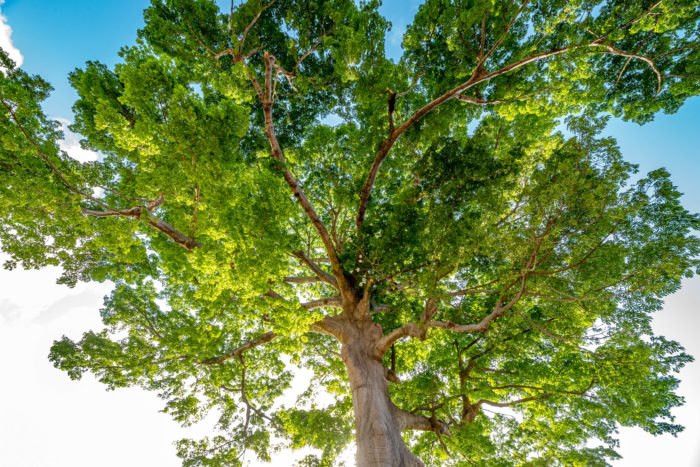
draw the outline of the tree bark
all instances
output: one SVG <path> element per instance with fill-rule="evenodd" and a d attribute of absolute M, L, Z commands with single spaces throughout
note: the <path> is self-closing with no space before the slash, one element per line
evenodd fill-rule
<path fill-rule="evenodd" d="M 346 367 L 351 388 L 355 421 L 357 450 L 356 464 L 361 467 L 425 466 L 408 448 L 401 435 L 402 423 L 400 411 L 391 401 L 382 363 L 375 355 L 375 345 L 382 332 L 380 326 L 367 318 L 350 324 L 352 331 L 347 333 L 342 345 L 341 355 Z"/>

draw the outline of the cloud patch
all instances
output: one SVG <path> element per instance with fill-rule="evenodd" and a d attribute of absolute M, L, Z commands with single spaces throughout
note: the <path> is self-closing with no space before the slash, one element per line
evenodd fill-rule
<path fill-rule="evenodd" d="M 77 294 L 66 295 L 60 298 L 46 308 L 40 311 L 37 316 L 32 321 L 39 324 L 44 324 L 55 320 L 62 317 L 76 309 L 83 308 L 93 308 L 96 303 L 100 303 L 103 296 L 99 291 L 91 288 L 83 291 Z"/>
<path fill-rule="evenodd" d="M 94 161 L 98 159 L 98 155 L 96 152 L 82 148 L 80 144 L 80 139 L 78 135 L 70 131 L 67 126 L 71 124 L 69 120 L 62 118 L 58 118 L 54 119 L 60 124 L 60 127 L 64 134 L 63 140 L 59 141 L 59 147 L 71 157 L 81 162 Z"/>
<path fill-rule="evenodd" d="M 10 299 L 4 298 L 0 300 L 0 321 L 4 324 L 11 324 L 19 318 L 21 314 L 21 307 Z"/>
<path fill-rule="evenodd" d="M 2 14 L 0 9 L 0 48 L 4 49 L 9 56 L 15 63 L 17 67 L 21 66 L 24 58 L 20 51 L 14 46 L 11 39 L 12 29 L 7 23 L 7 19 Z M 4 0 L 0 0 L 0 7 L 4 2 Z"/>

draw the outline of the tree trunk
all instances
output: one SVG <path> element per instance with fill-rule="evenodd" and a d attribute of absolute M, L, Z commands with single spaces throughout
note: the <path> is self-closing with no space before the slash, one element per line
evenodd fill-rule
<path fill-rule="evenodd" d="M 382 362 L 372 355 L 377 332 L 381 335 L 381 330 L 378 325 L 368 320 L 363 323 L 355 323 L 355 332 L 343 343 L 341 353 L 348 375 L 352 393 L 356 432 L 357 453 L 355 462 L 361 467 L 425 466 L 408 448 L 401 435 L 401 423 L 399 411 L 390 399 Z"/>

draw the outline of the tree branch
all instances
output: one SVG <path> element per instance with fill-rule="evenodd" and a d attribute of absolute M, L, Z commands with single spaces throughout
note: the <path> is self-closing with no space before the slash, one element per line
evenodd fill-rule
<path fill-rule="evenodd" d="M 305 284 L 322 282 L 323 280 L 318 277 L 314 276 L 304 276 L 300 277 L 296 276 L 287 276 L 283 278 L 283 282 L 294 284 Z"/>
<path fill-rule="evenodd" d="M 551 389 L 546 389 L 542 387 L 520 384 L 512 384 L 497 386 L 493 386 L 486 388 L 489 390 L 495 390 L 518 389 L 528 389 L 540 391 L 544 391 L 553 393 L 573 395 L 583 396 L 591 389 L 597 380 L 594 376 L 591 381 L 589 385 L 584 389 L 579 391 L 563 390 Z"/>
<path fill-rule="evenodd" d="M 270 147 L 270 155 L 282 164 L 281 169 L 285 180 L 297 200 L 321 238 L 331 263 L 338 287 L 344 297 L 352 297 L 352 290 L 346 280 L 342 267 L 336 253 L 330 234 L 299 185 L 297 181 L 286 166 L 285 158 L 274 129 L 272 109 L 273 105 L 272 90 L 273 86 L 272 79 L 273 70 L 276 60 L 274 56 L 266 52 L 264 56 L 265 68 L 265 90 L 261 89 L 251 74 L 251 79 L 261 100 L 265 123 L 265 131 Z"/>
<path fill-rule="evenodd" d="M 154 208 L 149 209 L 150 205 L 148 207 L 144 206 L 140 206 L 121 210 L 99 211 L 81 208 L 81 212 L 85 215 L 97 217 L 114 217 L 112 216 L 128 217 L 136 219 L 140 219 L 141 215 L 146 211 L 148 215 L 147 224 L 169 237 L 176 243 L 190 250 L 194 247 L 202 247 L 201 243 L 186 235 L 181 232 L 168 223 L 152 216 L 149 211 Z"/>
<path fill-rule="evenodd" d="M 308 51 L 306 51 L 297 62 L 293 68 L 291 74 L 295 75 L 296 71 L 303 61 L 312 53 L 317 50 L 318 47 L 322 41 L 327 35 L 329 33 L 324 32 Z"/>
<path fill-rule="evenodd" d="M 345 322 L 341 321 L 335 317 L 327 316 L 322 319 L 310 325 L 309 329 L 310 331 L 330 336 L 335 338 L 342 342 L 343 338 L 347 331 L 346 330 L 347 325 Z"/>
<path fill-rule="evenodd" d="M 599 44 L 607 49 L 602 53 L 621 56 L 630 59 L 634 58 L 645 62 L 650 66 L 657 77 L 657 89 L 656 93 L 657 95 L 661 92 L 662 84 L 662 76 L 655 64 L 653 60 L 645 56 L 634 53 L 630 53 L 622 51 L 608 44 Z"/>
<path fill-rule="evenodd" d="M 445 422 L 438 420 L 433 417 L 428 417 L 414 414 L 402 409 L 395 407 L 395 415 L 398 420 L 401 431 L 411 430 L 430 431 L 444 436 L 451 437 L 452 435 L 447 424 Z"/>
<path fill-rule="evenodd" d="M 302 251 L 296 251 L 291 253 L 296 257 L 314 273 L 321 280 L 331 285 L 335 288 L 339 290 L 339 286 L 336 278 L 332 275 L 324 271 L 310 258 Z"/>
<path fill-rule="evenodd" d="M 301 303 L 301 307 L 307 310 L 323 307 L 331 307 L 342 308 L 342 299 L 339 295 L 334 297 L 330 297 L 313 300 L 305 303 Z"/>
<path fill-rule="evenodd" d="M 113 208 L 100 200 L 81 190 L 67 180 L 61 171 L 54 164 L 20 122 L 11 106 L 3 100 L 0 101 L 10 114 L 13 120 L 25 137 L 36 150 L 40 158 L 47 164 L 49 168 L 61 181 L 70 191 L 81 196 L 85 199 L 93 202 L 107 211 L 97 211 L 81 207 L 81 212 L 86 215 L 97 217 L 104 217 L 117 216 L 128 217 L 139 219 L 145 210 L 149 214 L 148 224 L 166 235 L 178 244 L 190 250 L 194 247 L 201 247 L 200 243 L 195 241 L 186 235 L 182 233 L 166 222 L 163 221 L 150 215 L 151 211 L 164 203 L 164 198 L 162 192 L 157 199 L 150 201 L 147 206 L 140 206 L 121 210 Z"/>
<path fill-rule="evenodd" d="M 483 65 L 486 61 L 492 54 L 500 45 L 507 35 L 516 20 L 522 12 L 527 5 L 530 0 L 524 0 L 521 6 L 507 25 L 503 33 L 497 40 L 494 45 L 483 57 L 480 61 L 479 65 Z"/>
<path fill-rule="evenodd" d="M 271 341 L 278 335 L 273 332 L 266 332 L 258 338 L 250 341 L 248 341 L 236 348 L 220 356 L 200 361 L 199 364 L 210 365 L 218 365 L 222 364 L 227 360 L 231 358 L 238 358 L 246 351 Z"/>
<path fill-rule="evenodd" d="M 455 97 L 463 91 L 477 84 L 517 69 L 535 61 L 563 53 L 580 46 L 569 46 L 533 55 L 490 73 L 485 72 L 480 68 L 465 82 L 440 96 L 419 109 L 401 125 L 393 130 L 380 146 L 361 191 L 356 218 L 356 232 L 359 233 L 361 226 L 364 221 L 367 206 L 372 188 L 381 165 L 399 136 L 412 126 L 424 116 L 445 102 Z M 599 45 L 594 42 L 586 45 Z"/>
<path fill-rule="evenodd" d="M 418 323 L 412 322 L 393 330 L 388 334 L 380 338 L 376 343 L 374 352 L 377 358 L 381 358 L 396 340 L 405 337 L 416 337 L 421 340 L 425 340 L 429 326 L 428 322 L 436 312 L 438 300 L 434 298 L 426 299 L 425 306 Z"/>
<path fill-rule="evenodd" d="M 479 406 L 485 404 L 497 407 L 508 407 L 519 404 L 536 400 L 547 399 L 555 394 L 549 393 L 545 393 L 538 396 L 529 397 L 507 402 L 498 402 L 485 399 L 481 399 L 474 405 Z"/>
<path fill-rule="evenodd" d="M 278 0 L 271 0 L 268 4 L 264 5 L 261 10 L 257 13 L 250 23 L 247 26 L 244 30 L 241 37 L 238 48 L 238 54 L 239 58 L 242 54 L 242 51 L 247 35 L 252 27 L 253 27 L 263 12 L 274 4 Z"/>
<path fill-rule="evenodd" d="M 460 93 L 455 97 L 459 100 L 477 105 L 495 105 L 505 103 L 521 101 L 526 100 L 534 96 L 542 93 L 544 91 L 539 91 L 520 96 L 506 99 L 502 99 L 486 100 L 464 95 L 465 94 Z"/>
<path fill-rule="evenodd" d="M 521 287 L 512 299 L 506 305 L 502 305 L 503 297 L 501 297 L 491 313 L 485 317 L 478 323 L 462 325 L 451 322 L 431 321 L 428 324 L 429 327 L 437 327 L 456 332 L 473 332 L 477 331 L 482 332 L 488 330 L 490 323 L 517 303 L 525 291 L 525 287 L 527 282 L 527 274 L 523 274 L 520 279 L 521 283 Z M 513 285 L 518 282 L 510 284 L 506 289 L 506 291 Z"/>
<path fill-rule="evenodd" d="M 395 383 L 399 383 L 402 381 L 401 380 L 394 370 L 390 369 L 391 368 L 384 367 L 384 376 L 387 381 Z"/>
<path fill-rule="evenodd" d="M 385 354 L 394 342 L 404 337 L 415 337 L 421 340 L 425 340 L 427 333 L 427 331 L 430 325 L 426 325 L 422 326 L 415 322 L 411 322 L 393 330 L 388 334 L 380 338 L 375 345 L 375 357 L 380 358 Z"/>

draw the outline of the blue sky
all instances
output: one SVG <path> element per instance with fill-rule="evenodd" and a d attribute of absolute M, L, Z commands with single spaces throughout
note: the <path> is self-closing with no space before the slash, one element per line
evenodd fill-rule
<path fill-rule="evenodd" d="M 23 68 L 31 73 L 38 73 L 54 85 L 55 91 L 44 107 L 51 117 L 72 120 L 71 106 L 76 97 L 67 80 L 68 73 L 88 60 L 99 60 L 111 66 L 117 62 L 119 48 L 134 43 L 137 29 L 143 25 L 142 11 L 148 4 L 148 0 L 4 0 L 0 0 L 0 13 L 12 29 L 11 42 L 23 55 Z M 640 164 L 643 173 L 663 166 L 669 170 L 675 183 L 683 193 L 685 206 L 695 212 L 700 211 L 700 146 L 697 142 L 700 128 L 700 98 L 695 97 L 674 115 L 658 115 L 654 121 L 644 126 L 612 120 L 605 133 L 616 137 L 627 160 Z M 700 460 L 697 442 L 700 436 L 700 364 L 695 363 L 682 372 L 681 392 L 688 398 L 688 406 L 678 413 L 680 423 L 688 425 L 688 430 L 677 439 L 667 437 L 662 440 L 634 431 L 623 431 L 621 451 L 627 460 L 615 465 L 644 466 L 658 465 L 653 456 L 660 452 L 659 462 L 691 467 Z M 655 320 L 656 331 L 681 342 L 695 357 L 700 357 L 700 345 L 697 338 L 700 328 L 697 310 L 700 305 L 700 282 L 697 278 L 684 283 L 683 290 L 669 299 L 666 307 Z M 0 290 L 0 356 L 11 352 L 22 355 L 20 332 L 36 332 L 37 321 L 22 323 L 16 303 L 23 298 L 13 298 L 11 291 Z M 388 50 L 397 55 L 400 46 L 401 32 L 410 21 L 420 2 L 416 0 L 385 0 L 381 12 L 393 22 L 394 30 L 387 38 Z M 91 319 L 81 324 L 77 320 L 65 325 L 61 320 L 70 315 L 75 320 L 80 318 L 67 312 L 51 321 L 57 329 L 44 332 L 47 345 L 70 327 L 75 329 L 74 335 L 95 325 L 100 298 L 84 299 L 84 308 L 91 308 Z M 68 382 L 65 375 L 56 376 L 46 361 L 46 350 L 26 352 L 44 360 L 15 366 L 10 373 L 17 372 L 27 366 L 37 372 L 46 370 L 49 380 L 41 380 L 38 372 L 31 375 L 31 381 L 54 388 L 64 379 L 67 385 L 61 390 L 68 394 L 78 383 Z M 15 289 L 21 292 L 23 283 L 33 291 L 54 287 L 50 274 L 43 274 L 41 279 L 21 278 L 22 271 L 16 271 L 12 277 L 17 283 Z M 51 288 L 54 305 L 48 302 L 40 306 L 47 309 L 65 302 L 67 293 Z M 50 464 L 40 462 L 32 465 L 84 465 L 73 461 L 67 451 L 65 463 L 52 460 Z M 3 346 L 3 325 L 12 333 L 13 348 Z M 143 463 L 131 464 L 125 459 L 111 464 L 102 459 L 99 465 L 148 465 Z M 149 426 L 143 405 L 133 414 Z M 117 394 L 109 394 L 104 403 L 119 405 Z M 6 448 L 0 447 L 0 465 L 30 465 L 3 462 L 3 451 L 8 452 Z M 81 389 L 78 394 L 86 404 L 90 396 Z M 0 419 L 7 420 L 7 413 L 0 402 Z M 10 437 L 0 429 L 0 445 Z M 162 459 L 152 465 L 177 465 Z M 51 416 L 46 414 L 39 422 L 46 423 Z M 169 431 L 163 442 L 174 439 Z M 12 397 L 20 398 L 23 391 L 16 391 Z M 145 404 L 152 410 L 159 404 Z M 173 453 L 171 447 L 161 451 Z M 103 391 L 98 384 L 94 391 Z M 668 456 L 673 451 L 678 458 Z M 3 422 L 9 428 L 11 423 Z"/>

